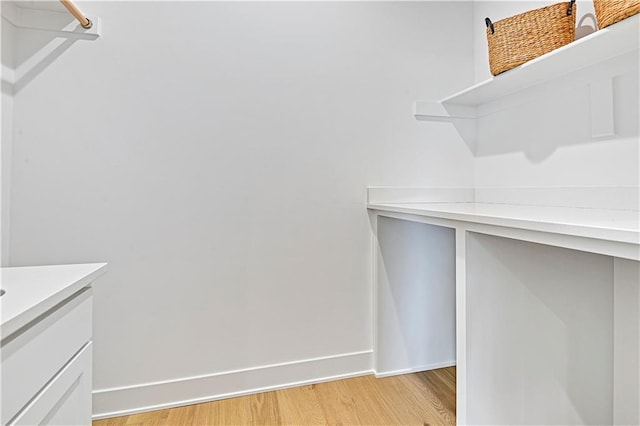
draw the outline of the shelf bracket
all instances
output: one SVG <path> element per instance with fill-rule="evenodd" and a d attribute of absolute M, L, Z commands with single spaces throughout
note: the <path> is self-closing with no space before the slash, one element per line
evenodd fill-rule
<path fill-rule="evenodd" d="M 612 77 L 607 79 L 592 81 L 589 86 L 590 92 L 591 128 L 592 138 L 608 137 L 615 134 L 614 121 L 613 81 Z"/>
<path fill-rule="evenodd" d="M 100 20 L 98 17 L 86 16 L 92 23 L 91 28 L 85 28 L 68 13 L 48 10 L 41 10 L 18 7 L 10 3 L 3 4 L 2 16 L 15 27 L 21 29 L 28 29 L 44 31 L 56 33 L 62 36 L 72 36 L 78 39 L 85 39 L 92 40 L 97 39 L 100 35 Z"/>
<path fill-rule="evenodd" d="M 468 106 L 444 103 L 435 101 L 416 101 L 414 104 L 414 115 L 415 119 L 420 121 L 443 122 L 450 123 L 457 131 L 459 135 L 472 152 L 476 152 L 476 108 L 472 106 Z"/>
<path fill-rule="evenodd" d="M 417 120 L 430 121 L 442 121 L 449 122 L 455 119 L 476 119 L 476 108 L 474 107 L 452 104 L 445 104 L 441 102 L 433 101 L 416 101 L 414 104 L 414 116 Z"/>

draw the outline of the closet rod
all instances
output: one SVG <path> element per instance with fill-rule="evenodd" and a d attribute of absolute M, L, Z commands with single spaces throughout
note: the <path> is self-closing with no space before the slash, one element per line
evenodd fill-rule
<path fill-rule="evenodd" d="M 62 4 L 78 21 L 83 28 L 88 29 L 92 28 L 92 23 L 78 8 L 71 0 L 59 0 Z"/>

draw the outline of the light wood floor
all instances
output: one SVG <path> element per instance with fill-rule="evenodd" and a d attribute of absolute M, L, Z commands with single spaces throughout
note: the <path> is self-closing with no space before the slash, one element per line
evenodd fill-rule
<path fill-rule="evenodd" d="M 151 425 L 370 425 L 438 425 L 455 424 L 455 366 L 431 371 L 377 379 L 372 376 L 366 376 L 275 391 L 182 407 L 102 420 L 92 422 L 94 426 Z"/>

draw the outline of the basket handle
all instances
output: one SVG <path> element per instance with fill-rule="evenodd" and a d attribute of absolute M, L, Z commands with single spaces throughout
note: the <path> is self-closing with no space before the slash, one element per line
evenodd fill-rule
<path fill-rule="evenodd" d="M 491 29 L 491 33 L 494 34 L 495 32 L 494 26 L 490 18 L 486 17 L 485 20 L 486 27 Z M 574 1 L 576 0 L 571 0 Z"/>
<path fill-rule="evenodd" d="M 495 34 L 495 30 L 494 25 L 490 19 L 490 18 L 486 17 L 485 20 L 486 27 L 491 29 L 491 34 Z M 570 0 L 566 13 L 567 16 L 571 16 L 573 13 L 573 8 L 576 0 Z"/>

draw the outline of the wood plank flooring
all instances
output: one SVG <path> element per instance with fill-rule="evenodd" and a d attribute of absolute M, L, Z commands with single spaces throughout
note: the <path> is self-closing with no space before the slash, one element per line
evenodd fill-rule
<path fill-rule="evenodd" d="M 414 425 L 438 425 L 455 424 L 455 366 L 431 371 L 377 379 L 371 375 L 274 391 L 181 407 L 121 417 L 94 421 L 92 426 L 112 426 L 133 425 L 144 426 L 205 425 Z"/>

